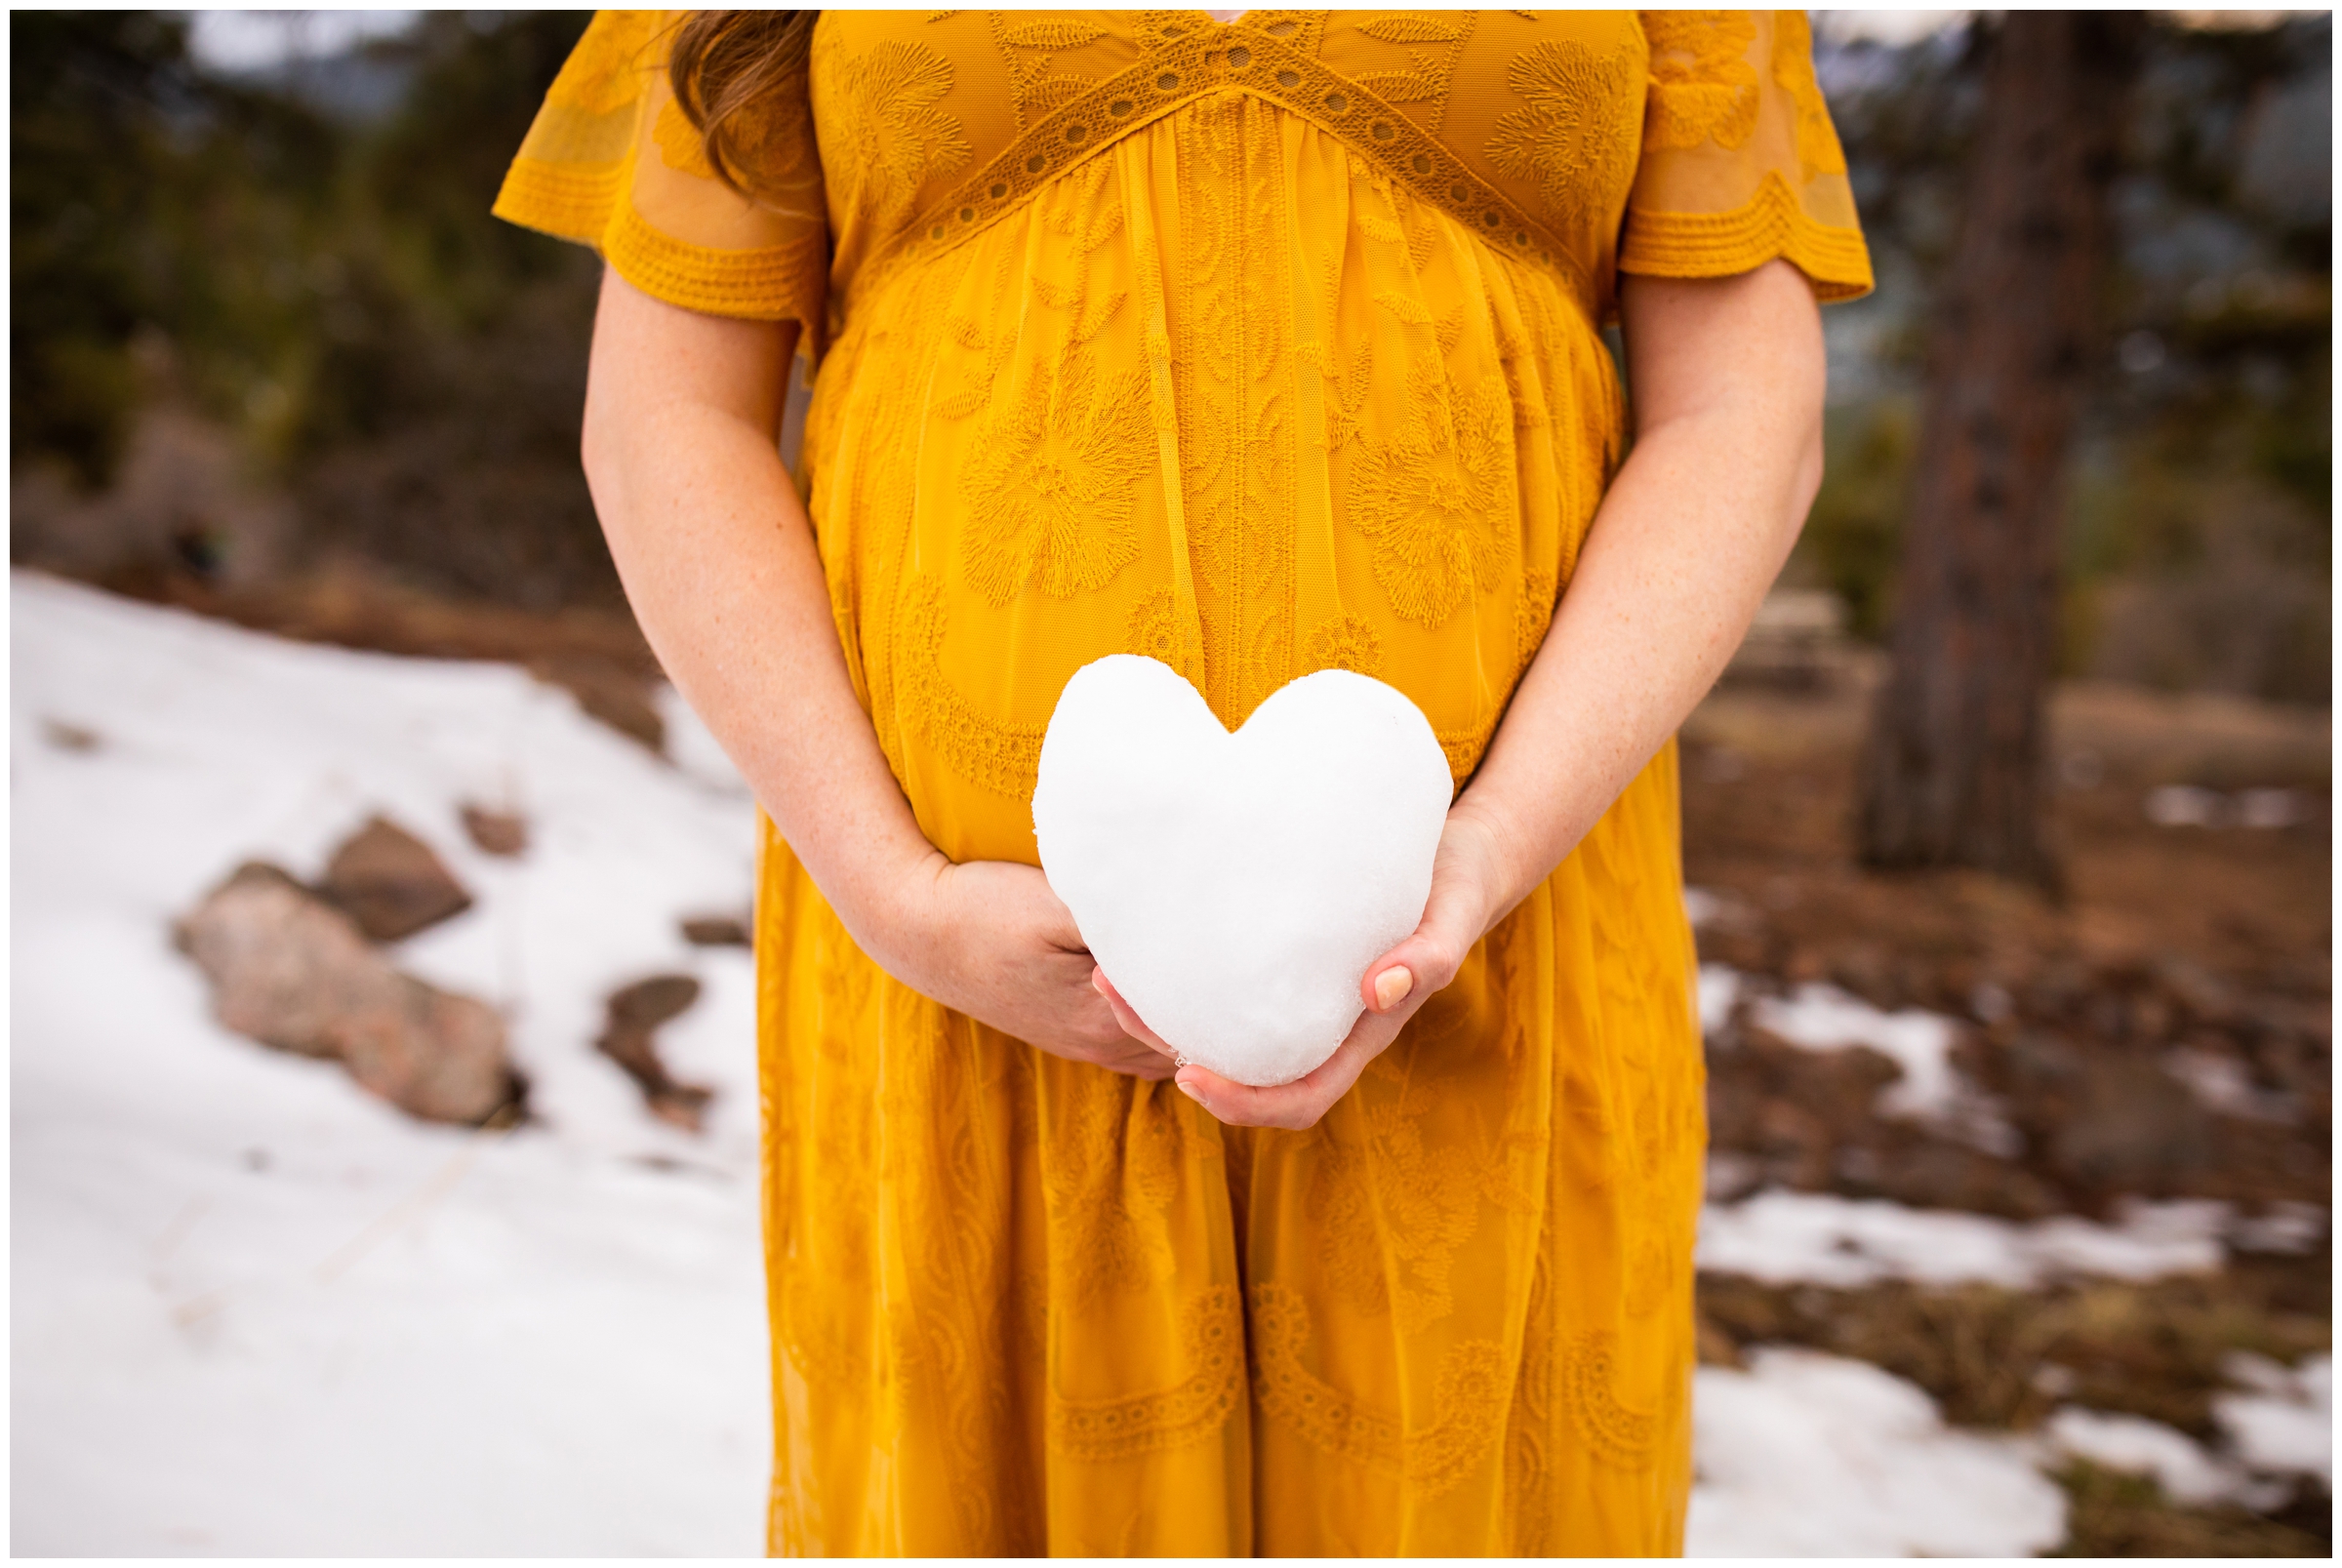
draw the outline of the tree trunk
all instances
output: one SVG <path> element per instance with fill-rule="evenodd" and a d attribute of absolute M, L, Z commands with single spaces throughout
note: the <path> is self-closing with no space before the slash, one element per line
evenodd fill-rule
<path fill-rule="evenodd" d="M 2108 193 L 2118 163 L 2121 112 L 2144 23 L 2137 13 L 2010 12 L 1991 44 L 1986 93 L 1956 248 L 1939 294 L 1931 336 L 1921 433 L 1909 496 L 1890 674 L 1874 713 L 1863 764 L 1860 855 L 1868 864 L 1890 867 L 1968 865 L 2056 888 L 2060 874 L 2043 833 L 2045 696 L 2056 645 L 2058 562 L 2067 446 L 2098 338 L 2099 300 L 2109 252 Z"/>

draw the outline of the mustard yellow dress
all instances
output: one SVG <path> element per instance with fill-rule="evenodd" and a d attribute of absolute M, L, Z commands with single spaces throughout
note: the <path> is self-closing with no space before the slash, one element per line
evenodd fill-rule
<path fill-rule="evenodd" d="M 557 80 L 499 197 L 503 216 L 597 246 L 622 276 L 682 307 L 799 323 L 818 367 L 800 469 L 855 689 L 926 834 L 952 858 L 1037 861 L 1028 806 L 1043 729 L 1066 679 L 1107 653 L 1151 654 L 1187 673 L 1232 728 L 1283 682 L 1336 664 L 1382 677 L 1422 706 L 1465 784 L 1542 637 L 1626 439 L 1626 406 L 1599 332 L 1622 273 L 1704 278 L 1789 258 L 1828 300 L 1867 290 L 1870 269 L 1801 13 L 1256 11 L 1227 25 L 1198 11 L 824 12 L 804 76 L 758 109 L 745 163 L 752 203 L 714 181 L 665 82 L 666 13 L 601 13 Z M 757 924 L 776 1444 L 769 1543 L 787 1553 L 1656 1553 L 1678 1549 L 1690 1477 L 1691 1249 L 1703 1169 L 1703 1076 L 1671 745 L 1312 1131 L 1232 1132 L 1172 1089 L 1052 1058 L 925 1000 L 866 959 L 767 824 Z"/>

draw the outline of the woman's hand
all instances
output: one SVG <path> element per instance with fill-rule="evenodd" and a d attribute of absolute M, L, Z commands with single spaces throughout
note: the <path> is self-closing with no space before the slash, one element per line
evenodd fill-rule
<path fill-rule="evenodd" d="M 1192 1064 L 1177 1068 L 1177 1085 L 1225 1124 L 1307 1130 L 1354 1083 L 1367 1065 L 1391 1044 L 1419 1008 L 1453 980 L 1474 944 L 1519 900 L 1497 831 L 1466 805 L 1450 811 L 1435 858 L 1432 889 L 1422 919 L 1414 933 L 1369 966 L 1360 984 L 1365 1011 L 1333 1055 L 1312 1072 L 1288 1084 L 1264 1089 L 1239 1084 Z M 1170 1059 L 1173 1049 L 1153 1033 L 1111 986 L 1102 970 L 1094 981 L 1121 1028 Z"/>
<path fill-rule="evenodd" d="M 869 923 L 881 949 L 870 952 L 891 974 L 922 994 L 1052 1055 L 1152 1081 L 1170 1077 L 1176 1066 L 1168 1055 L 1127 1034 L 1090 980 L 1097 968 L 1070 913 L 1037 869 L 1017 863 L 984 861 L 953 864 L 938 852 L 910 874 L 898 904 L 886 918 Z"/>
<path fill-rule="evenodd" d="M 1172 1072 L 1169 1061 L 1123 1034 L 1088 981 L 1094 966 L 1069 914 L 1034 867 L 999 863 L 951 864 L 924 838 L 853 689 L 809 521 L 774 446 L 796 328 L 695 314 L 643 294 L 608 272 L 596 324 L 586 422 L 586 466 L 594 501 L 627 594 L 661 663 L 742 769 L 789 846 L 868 955 L 919 992 L 1058 1056 L 1156 1079 Z"/>

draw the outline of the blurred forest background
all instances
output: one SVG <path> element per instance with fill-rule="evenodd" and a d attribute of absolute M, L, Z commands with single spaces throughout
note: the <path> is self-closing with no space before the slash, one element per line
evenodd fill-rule
<path fill-rule="evenodd" d="M 23 13 L 13 19 L 13 556 L 151 597 L 253 597 L 350 576 L 533 613 L 622 605 L 576 463 L 574 439 L 596 270 L 592 257 L 487 216 L 504 166 L 587 13 L 428 13 L 395 33 L 238 72 L 206 65 L 180 15 Z M 2262 14 L 2160 17 L 2126 128 L 2106 353 L 2093 371 L 2066 527 L 2062 672 L 2320 704 L 2330 698 L 2330 18 Z M 1981 86 L 1970 27 L 1957 20 L 1899 43 L 1821 17 L 1818 65 L 1844 139 L 1881 286 L 1871 300 L 1834 312 L 1829 476 L 1790 581 L 1835 593 L 1855 637 L 1877 641 L 1888 623 L 1931 288 L 1950 249 Z"/>
<path fill-rule="evenodd" d="M 1700 952 L 1712 1151 L 1699 1268 L 1702 1407 L 1719 1414 L 1818 1352 L 1891 1372 L 1963 1433 L 2022 1443 L 2063 1510 L 2033 1534 L 1878 1537 L 1878 1551 L 2331 1554 L 2331 20 L 2329 13 L 2152 13 L 2119 131 L 2112 239 L 2066 484 L 2039 808 L 2064 870 L 2055 882 L 1865 865 L 1856 849 L 1858 759 L 1895 627 L 1935 308 L 1956 248 L 1993 66 L 1993 13 L 1814 13 L 1817 70 L 1846 146 L 1879 288 L 1825 315 L 1831 357 L 1827 476 L 1801 543 L 1730 673 L 1682 730 L 1684 873 Z M 598 261 L 587 252 L 492 220 L 493 193 L 587 13 L 12 13 L 12 561 L 311 642 L 523 664 L 690 776 L 730 777 L 659 682 L 600 541 L 576 453 Z M 20 765 L 69 803 L 18 841 L 123 842 L 103 769 L 180 802 L 186 746 L 133 681 L 63 631 L 70 592 L 19 575 Z M 567 1021 L 640 1002 L 637 972 L 563 957 L 518 1016 L 536 1139 L 601 1125 L 564 1106 L 630 1060 L 644 1096 L 608 1126 L 676 1139 L 660 1171 L 695 1170 L 713 1145 L 675 1116 L 647 1043 L 629 1059 Z M 672 867 L 563 859 L 614 814 L 548 799 L 496 850 L 464 804 L 462 831 L 515 877 L 573 877 L 527 908 L 593 910 L 581 931 L 664 898 L 612 881 Z M 274 742 L 221 740 L 236 795 L 263 796 L 317 724 L 296 707 L 232 720 Z M 169 963 L 150 927 L 160 893 L 125 877 L 104 973 Z M 17 1190 L 94 1144 L 27 1087 L 19 1051 L 18 1129 L 67 1128 Z M 1883 1453 L 1843 1412 L 1844 1498 L 1871 1508 Z M 711 1062 L 747 1064 L 745 1011 L 707 1022 Z M 1730 1433 L 1702 1427 L 1703 1486 L 1732 1490 Z M 2080 1235 L 2090 1259 L 1978 1266 L 1976 1237 L 2035 1259 Z M 521 883 L 474 857 L 473 889 L 505 919 Z M 753 1113 L 742 1110 L 735 1199 L 752 1229 Z M 683 940 L 737 958 L 746 930 L 729 910 Z M 1742 1490 L 1838 1529 L 1768 1469 Z M 1819 1448 L 1769 1435 L 1748 1448 L 1811 1476 Z M 463 857 L 451 802 L 405 815 Z M 279 1488 L 274 1437 L 252 1444 L 265 1515 Z M 385 726 L 366 773 L 426 753 Z M 52 1377 L 60 1412 L 84 1410 L 95 1374 Z M 86 1519 L 52 1506 L 69 1549 L 90 1549 Z M 55 1027 L 57 1062 L 110 1062 Z M 65 1452 L 61 1414 L 18 1453 Z M 83 1239 L 78 1188 L 56 1233 Z M 122 628 L 178 622 L 114 605 Z M 81 1466 L 112 1485 L 108 1445 Z M 51 1315 L 77 1333 L 80 1297 Z"/>

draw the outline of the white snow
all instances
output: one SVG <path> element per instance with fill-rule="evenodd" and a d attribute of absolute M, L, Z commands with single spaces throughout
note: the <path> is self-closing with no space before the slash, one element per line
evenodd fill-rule
<path fill-rule="evenodd" d="M 2158 825 L 2221 828 L 2239 825 L 2250 829 L 2281 829 L 2298 824 L 2310 818 L 2310 799 L 2301 792 L 2284 788 L 2258 788 L 2241 790 L 2232 797 L 2212 789 L 2169 784 L 2149 791 L 2142 804 L 2146 816 Z"/>
<path fill-rule="evenodd" d="M 2153 1477 L 2166 1498 L 2183 1506 L 2200 1507 L 2230 1500 L 2251 1503 L 2269 1501 L 2244 1474 L 2216 1459 L 2186 1434 L 2163 1424 L 2136 1416 L 2068 1406 L 2051 1413 L 2042 1434 L 2054 1451 L 2090 1462 L 2102 1468 Z"/>
<path fill-rule="evenodd" d="M 1706 926 L 1720 918 L 1725 906 L 1723 897 L 1710 890 L 1686 885 L 1682 892 L 1687 921 L 1696 929 Z"/>
<path fill-rule="evenodd" d="M 1696 998 L 1703 1035 L 1713 1035 L 1728 1022 L 1738 1001 L 1742 984 L 1739 972 L 1723 964 L 1704 963 L 1699 966 L 1696 983 Z"/>
<path fill-rule="evenodd" d="M 1079 668 L 1059 697 L 1043 742 L 1031 810 L 1041 864 L 1108 978 L 1149 1027 L 1197 1065 L 1242 1084 L 1283 1085 L 1330 1058 L 1364 1010 L 1360 987 L 1370 965 L 1415 930 L 1424 912 L 1454 783 L 1433 727 L 1403 692 L 1353 670 L 1324 669 L 1285 684 L 1230 734 L 1187 679 L 1154 659 L 1113 654 Z"/>
<path fill-rule="evenodd" d="M 2115 1226 L 2069 1216 L 2023 1224 L 1964 1212 L 1919 1210 L 1882 1199 L 1857 1200 L 1830 1194 L 1767 1190 L 1735 1204 L 1710 1204 L 1703 1213 L 1696 1258 L 1702 1271 L 1742 1275 L 1772 1284 L 1804 1283 L 1852 1289 L 1894 1278 L 1938 1286 L 1981 1281 L 2022 1290 L 2061 1276 L 2083 1275 L 2134 1280 L 2216 1270 L 2223 1261 L 2221 1237 L 2229 1218 L 2226 1204 L 2197 1200 L 2127 1204 Z"/>
<path fill-rule="evenodd" d="M 2186 1085 L 2201 1105 L 2219 1114 L 2281 1125 L 2298 1124 L 2302 1109 L 2295 1097 L 2279 1090 L 2265 1090 L 2255 1083 L 2244 1064 L 2230 1057 L 2189 1047 L 2177 1047 L 2164 1054 L 2165 1070 Z"/>
<path fill-rule="evenodd" d="M 1865 1045 L 1891 1059 L 1902 1070 L 1902 1078 L 1879 1092 L 1878 1108 L 1882 1114 L 1926 1118 L 1949 1113 L 1959 1087 L 1949 1054 L 1957 1036 L 1952 1019 L 1914 1008 L 1887 1013 L 1831 985 L 1808 982 L 1787 997 L 1759 999 L 1751 1015 L 1756 1025 L 1790 1043 L 1809 1050 L 1828 1051 Z"/>
<path fill-rule="evenodd" d="M 1755 1351 L 1748 1371 L 1703 1366 L 1696 1375 L 1693 1412 L 1696 1475 L 1687 1523 L 1687 1556 L 2019 1555 L 2045 1550 L 2065 1537 L 2065 1495 L 2038 1471 L 2030 1444 L 1945 1428 L 1930 1398 L 1917 1387 L 1871 1365 L 1796 1348 L 1778 1347 Z"/>
<path fill-rule="evenodd" d="M 1920 1121 L 2001 1158 L 2013 1157 L 2022 1150 L 2022 1138 L 1993 1100 L 1966 1081 L 1950 1059 L 1958 1026 L 1948 1017 L 1916 1008 L 1887 1013 L 1836 986 L 1808 982 L 1787 996 L 1761 998 L 1753 1005 L 1752 1023 L 1786 1042 L 1811 1051 L 1836 1051 L 1859 1046 L 1874 1049 L 1897 1064 L 1902 1075 L 1879 1091 L 1875 1106 L 1880 1115 Z"/>
<path fill-rule="evenodd" d="M 685 945 L 676 916 L 749 904 L 753 808 L 737 783 L 679 771 L 584 716 L 569 698 L 508 667 L 402 660 L 299 646 L 20 574 L 12 579 L 13 1541 L 22 1553 L 750 1553 L 759 1548 L 770 1421 L 756 1206 L 752 973 L 745 952 Z M 538 1120 L 506 1135 L 424 1126 L 366 1097 L 337 1066 L 274 1054 L 215 1025 L 202 978 L 169 946 L 168 922 L 247 856 L 314 875 L 331 846 L 378 809 L 426 838 L 479 900 L 472 910 L 403 945 L 402 966 L 505 1008 Z M 697 973 L 707 993 L 661 1036 L 675 1075 L 718 1090 L 700 1139 L 652 1120 L 632 1083 L 590 1049 L 606 992 L 661 970 Z M 476 852 L 456 819 L 464 799 L 522 811 L 533 828 L 528 855 L 507 863 Z"/>
<path fill-rule="evenodd" d="M 2310 1252 L 2328 1230 L 2328 1212 L 2311 1203 L 2281 1199 L 2260 1216 L 2240 1218 L 2231 1225 L 2228 1240 L 2232 1248 L 2244 1252 L 2299 1254 Z"/>
<path fill-rule="evenodd" d="M 2323 1353 L 2307 1357 L 2296 1370 L 2263 1357 L 2237 1351 L 2223 1365 L 2229 1378 L 2254 1391 L 2222 1394 L 2214 1398 L 2214 1416 L 2244 1465 L 2257 1471 L 2316 1476 L 2331 1490 L 2333 1434 L 2331 1356 Z"/>

